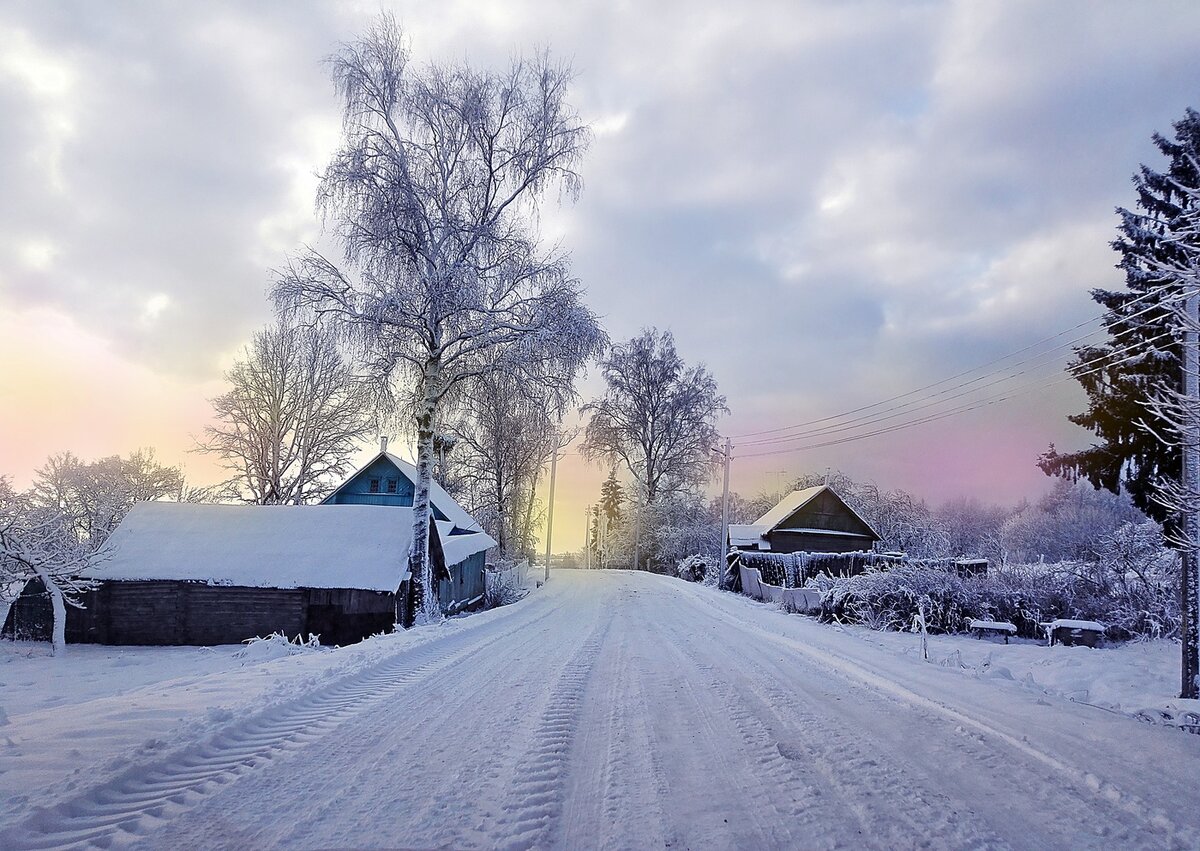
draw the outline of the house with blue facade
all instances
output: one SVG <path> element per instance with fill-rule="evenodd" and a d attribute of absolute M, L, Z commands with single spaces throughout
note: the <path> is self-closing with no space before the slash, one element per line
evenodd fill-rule
<path fill-rule="evenodd" d="M 383 450 L 318 505 L 251 506 L 152 502 L 136 503 L 102 549 L 102 557 L 89 573 L 98 586 L 82 595 L 82 608 L 68 608 L 67 641 L 79 643 L 169 645 L 229 644 L 282 631 L 287 636 L 318 634 L 323 644 L 348 644 L 392 628 L 397 620 L 397 602 L 405 600 L 409 581 L 408 560 L 412 537 L 416 467 Z M 431 488 L 430 554 L 442 609 L 452 613 L 483 602 L 485 553 L 496 543 L 439 484 Z M 8 612 L 2 632 L 30 638 L 49 638 L 48 602 L 34 589 L 27 589 Z"/>
<path fill-rule="evenodd" d="M 438 578 L 439 599 L 444 610 L 457 611 L 479 602 L 484 592 L 483 577 L 487 550 L 497 545 L 474 518 L 461 507 L 439 483 L 432 481 L 430 493 L 431 512 L 434 522 L 431 526 L 431 553 Z M 364 505 L 412 509 L 418 472 L 414 465 L 387 450 L 385 439 L 379 453 L 324 500 L 322 505 Z"/>

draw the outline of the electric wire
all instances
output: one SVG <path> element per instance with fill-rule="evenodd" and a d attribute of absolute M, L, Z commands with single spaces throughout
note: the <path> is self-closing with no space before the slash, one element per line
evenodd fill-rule
<path fill-rule="evenodd" d="M 1162 307 L 1156 299 L 1134 314 L 1122 315 L 1111 310 L 995 359 L 907 392 L 843 412 L 783 427 L 736 434 L 728 436 L 735 439 L 788 432 L 871 410 L 916 395 L 1010 359 L 1094 323 L 1110 317 L 1131 320 Z M 1026 359 L 1010 365 L 1003 370 L 995 370 L 944 390 L 934 395 L 942 395 L 1000 374 L 1086 340 L 1103 330 L 1098 328 L 1090 332 Z M 1159 293 L 1149 292 L 1138 296 L 1126 303 L 1125 308 L 1151 296 L 1160 297 Z"/>
<path fill-rule="evenodd" d="M 894 419 L 978 393 L 982 390 L 1014 380 L 1052 363 L 1051 361 L 997 377 L 985 383 L 969 389 L 960 389 L 968 385 L 958 385 L 935 394 L 922 404 L 916 404 L 920 399 L 874 413 L 861 415 L 852 419 L 804 431 L 771 438 L 740 442 L 741 447 L 771 445 L 853 429 L 864 423 L 874 423 Z M 1090 368 L 1094 364 L 1101 363 L 1111 359 L 1114 355 L 1120 356 L 1133 349 L 1118 349 L 1072 367 L 1073 373 Z M 1135 341 L 1128 345 L 1139 346 L 1162 339 L 1164 334 L 1151 339 Z M 1114 338 L 1130 333 L 1135 329 L 1128 329 L 1114 334 Z M 1032 364 L 1038 357 L 1027 361 Z M 957 393 L 950 392 L 959 389 Z"/>

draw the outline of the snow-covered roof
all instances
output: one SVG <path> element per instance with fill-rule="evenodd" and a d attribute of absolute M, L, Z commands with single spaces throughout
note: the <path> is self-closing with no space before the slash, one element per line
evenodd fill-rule
<path fill-rule="evenodd" d="M 729 545 L 736 547 L 748 547 L 753 546 L 762 547 L 768 544 L 765 538 L 768 527 L 754 524 L 729 524 Z"/>
<path fill-rule="evenodd" d="M 827 490 L 859 521 L 867 528 L 876 539 L 881 538 L 865 520 L 834 491 L 825 484 L 794 491 L 781 499 L 778 503 L 758 519 L 753 525 L 765 527 L 767 532 L 776 530 L 786 520 L 822 493 Z M 812 529 L 793 530 L 789 529 L 781 531 L 799 531 L 823 534 L 839 534 L 830 530 Z M 855 533 L 840 533 L 860 537 L 864 537 Z"/>
<path fill-rule="evenodd" d="M 103 548 L 105 558 L 88 572 L 92 578 L 127 580 L 187 580 L 253 587 L 294 588 L 349 588 L 394 592 L 404 576 L 412 528 L 412 508 L 389 506 L 347 505 L 278 506 L 215 505 L 159 502 L 137 502 Z M 447 564 L 454 564 L 471 553 L 492 546 L 491 539 L 480 533 L 458 536 L 453 550 L 457 558 L 447 557 Z"/>
<path fill-rule="evenodd" d="M 452 534 L 456 524 L 451 521 L 435 521 L 439 536 L 445 560 L 447 565 L 453 565 L 476 553 L 486 550 L 497 545 L 495 540 L 484 532 L 480 531 L 464 534 Z"/>
<path fill-rule="evenodd" d="M 781 499 L 777 504 L 756 520 L 754 525 L 765 527 L 766 531 L 772 530 L 794 513 L 814 498 L 823 490 L 825 486 L 818 486 L 794 491 Z"/>

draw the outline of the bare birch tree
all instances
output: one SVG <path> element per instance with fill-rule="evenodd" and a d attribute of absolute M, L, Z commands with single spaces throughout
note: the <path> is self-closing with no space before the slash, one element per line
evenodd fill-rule
<path fill-rule="evenodd" d="M 470 495 L 469 500 L 477 516 L 497 541 L 501 553 L 506 559 L 530 555 L 533 547 L 533 517 L 535 510 L 535 490 L 542 467 L 556 447 L 555 402 L 540 391 L 540 386 L 532 386 L 506 373 L 493 372 L 467 385 L 461 403 L 463 417 L 455 427 L 458 472 Z"/>
<path fill-rule="evenodd" d="M 232 389 L 212 400 L 217 424 L 205 428 L 207 439 L 197 444 L 197 451 L 218 456 L 224 467 L 235 474 L 227 483 L 228 491 L 250 504 L 299 504 L 324 498 L 351 469 L 353 455 L 374 427 L 370 386 L 356 376 L 344 360 L 330 331 L 281 321 L 255 334 L 243 357 L 225 375 Z"/>
<path fill-rule="evenodd" d="M 281 273 L 274 293 L 280 308 L 312 311 L 358 345 L 367 368 L 411 415 L 416 436 L 418 481 L 415 487 L 408 609 L 397 613 L 404 624 L 415 607 L 425 621 L 441 618 L 429 561 L 429 496 L 435 427 L 444 401 L 470 379 L 494 369 L 570 384 L 579 368 L 601 350 L 606 340 L 561 252 L 539 250 L 536 234 L 537 201 L 553 188 L 573 199 L 581 185 L 575 169 L 588 141 L 588 131 L 565 100 L 572 72 L 543 54 L 532 60 L 515 60 L 505 72 L 480 71 L 464 63 L 413 68 L 403 35 L 391 16 L 384 15 L 364 36 L 329 58 L 332 79 L 343 104 L 343 144 L 323 174 L 318 202 L 342 243 L 344 269 L 310 249 Z"/>
<path fill-rule="evenodd" d="M 702 365 L 688 367 L 678 355 L 671 333 L 649 329 L 622 345 L 615 346 L 602 364 L 607 388 L 604 396 L 586 405 L 584 411 L 590 413 L 582 448 L 585 456 L 591 460 L 621 461 L 633 476 L 647 505 L 652 505 L 660 496 L 683 492 L 707 479 L 712 464 L 712 450 L 718 439 L 715 423 L 719 415 L 726 411 L 725 398 L 719 394 L 714 378 Z"/>
<path fill-rule="evenodd" d="M 1200 698 L 1200 185 L 1190 185 L 1169 179 L 1181 202 L 1173 216 L 1140 215 L 1123 210 L 1124 227 L 1145 234 L 1147 244 L 1164 243 L 1174 250 L 1168 252 L 1147 250 L 1135 259 L 1162 282 L 1152 292 L 1165 312 L 1166 322 L 1181 353 L 1179 374 L 1159 381 L 1144 404 L 1147 414 L 1136 424 L 1167 447 L 1180 453 L 1181 468 L 1176 475 L 1161 477 L 1153 499 L 1178 521 L 1166 539 L 1180 551 L 1181 657 L 1181 698 Z M 1182 154 L 1194 175 L 1200 175 L 1200 154 L 1188 150 Z"/>
<path fill-rule="evenodd" d="M 53 455 L 37 473 L 33 488 L 28 497 L 34 506 L 60 516 L 78 543 L 93 551 L 100 547 L 136 502 L 163 499 L 182 500 L 187 491 L 180 468 L 159 464 L 152 449 L 140 449 L 125 457 L 115 455 L 89 462 L 82 460 L 69 451 Z"/>

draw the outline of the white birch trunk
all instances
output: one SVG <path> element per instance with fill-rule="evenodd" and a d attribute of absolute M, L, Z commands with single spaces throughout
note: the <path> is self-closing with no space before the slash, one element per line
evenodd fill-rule
<path fill-rule="evenodd" d="M 413 506 L 413 532 L 409 559 L 411 594 L 416 610 L 416 622 L 421 623 L 438 622 L 442 617 L 429 552 L 430 528 L 430 494 L 434 456 L 433 424 L 438 401 L 437 392 L 441 377 L 440 364 L 431 360 L 425 367 L 425 398 L 423 406 L 417 417 L 417 465 L 418 479 L 415 484 Z"/>
<path fill-rule="evenodd" d="M 51 599 L 53 617 L 52 634 L 52 655 L 57 657 L 66 655 L 65 627 L 66 623 L 66 608 L 63 592 L 50 576 L 48 572 L 40 568 L 36 568 L 37 575 L 42 581 Z"/>

